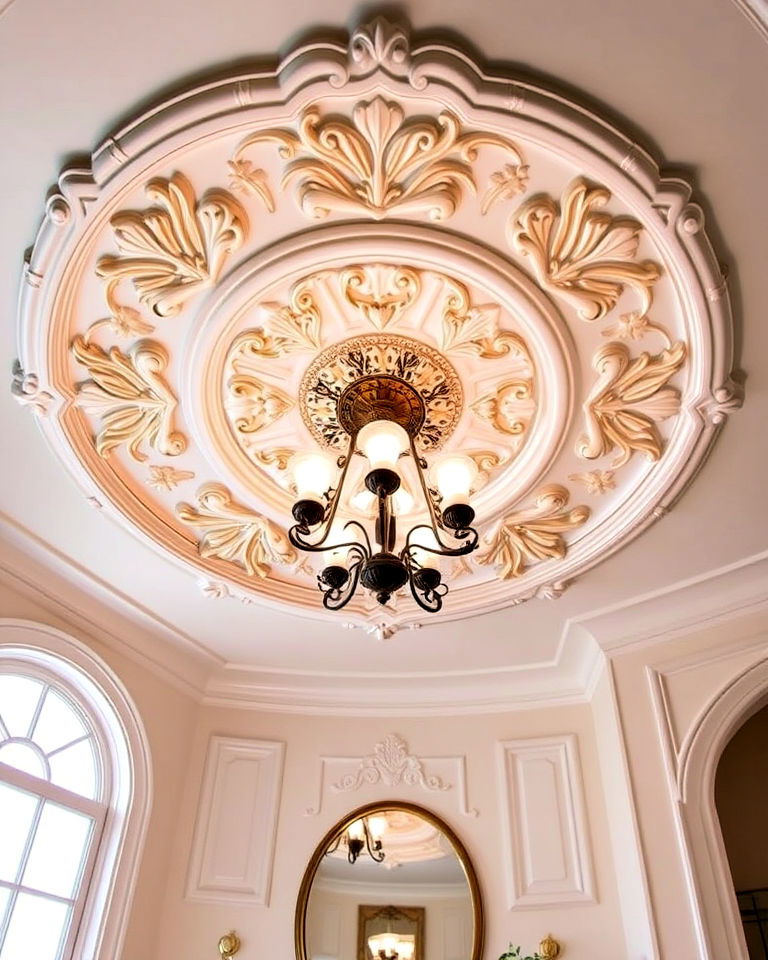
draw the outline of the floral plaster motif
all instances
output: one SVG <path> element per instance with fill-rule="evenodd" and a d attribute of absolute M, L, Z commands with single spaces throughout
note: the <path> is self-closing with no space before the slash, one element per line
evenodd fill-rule
<path fill-rule="evenodd" d="M 396 735 L 390 734 L 381 742 L 375 745 L 373 754 L 364 758 L 356 772 L 346 776 L 332 785 L 334 791 L 347 792 L 356 790 L 364 784 L 374 785 L 380 783 L 389 787 L 406 786 L 419 786 L 426 790 L 435 791 L 445 791 L 451 788 L 449 784 L 444 784 L 440 777 L 425 775 L 422 761 L 409 753 L 406 742 Z"/>

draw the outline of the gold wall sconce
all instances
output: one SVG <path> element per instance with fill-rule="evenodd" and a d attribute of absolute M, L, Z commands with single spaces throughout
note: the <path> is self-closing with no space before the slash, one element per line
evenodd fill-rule
<path fill-rule="evenodd" d="M 543 960 L 556 960 L 561 954 L 561 944 L 553 938 L 549 933 L 545 938 L 540 941 L 539 948 L 539 954 Z"/>
<path fill-rule="evenodd" d="M 218 943 L 218 949 L 222 960 L 230 960 L 236 955 L 240 948 L 241 942 L 235 931 L 229 933 L 221 937 Z"/>

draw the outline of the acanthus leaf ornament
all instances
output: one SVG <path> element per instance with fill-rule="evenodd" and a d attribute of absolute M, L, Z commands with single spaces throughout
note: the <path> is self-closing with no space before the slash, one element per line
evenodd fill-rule
<path fill-rule="evenodd" d="M 389 734 L 380 742 L 375 745 L 373 754 L 362 759 L 356 772 L 345 776 L 331 786 L 336 792 L 347 792 L 354 791 L 364 784 L 374 785 L 383 782 L 387 787 L 408 786 L 419 786 L 428 791 L 448 791 L 452 785 L 444 783 L 439 776 L 425 774 L 421 760 L 409 753 L 407 743 L 396 734 Z"/>
<path fill-rule="evenodd" d="M 519 436 L 525 433 L 535 408 L 532 383 L 526 380 L 514 380 L 501 383 L 493 393 L 484 395 L 472 402 L 471 409 L 475 415 L 498 431 L 511 436 Z"/>
<path fill-rule="evenodd" d="M 628 347 L 622 342 L 611 342 L 598 351 L 593 360 L 593 366 L 599 376 L 583 406 L 587 433 L 577 443 L 577 454 L 586 459 L 595 459 L 618 448 L 619 452 L 611 464 L 615 468 L 625 465 L 635 451 L 644 453 L 652 460 L 659 460 L 664 445 L 656 424 L 680 411 L 680 392 L 666 383 L 681 369 L 686 357 L 685 343 L 678 342 L 655 356 L 645 352 L 632 360 Z"/>
<path fill-rule="evenodd" d="M 95 447 L 100 456 L 106 458 L 115 447 L 125 444 L 133 459 L 143 462 L 148 457 L 138 449 L 145 441 L 158 452 L 170 456 L 177 456 L 186 449 L 187 441 L 185 435 L 173 429 L 173 418 L 178 402 L 162 375 L 168 363 L 168 354 L 162 345 L 154 341 L 138 340 L 126 355 L 114 346 L 107 353 L 99 346 L 78 335 L 72 340 L 71 349 L 76 360 L 87 369 L 92 379 L 78 385 L 77 404 L 87 412 L 102 419 L 102 427 L 95 437 Z"/>
<path fill-rule="evenodd" d="M 142 301 L 148 303 L 158 317 L 177 315 L 189 298 L 216 281 L 229 254 L 241 245 L 248 229 L 248 221 L 244 209 L 232 195 L 222 190 L 210 190 L 198 201 L 191 183 L 183 174 L 176 173 L 169 179 L 156 178 L 147 184 L 146 193 L 157 205 L 141 211 L 124 211 L 113 216 L 110 222 L 121 254 L 100 257 L 97 267 L 97 274 L 108 281 L 126 279 L 132 282 Z"/>
<path fill-rule="evenodd" d="M 237 432 L 243 434 L 253 434 L 283 416 L 294 406 L 294 402 L 283 390 L 246 375 L 236 375 L 228 381 L 225 409 Z"/>
<path fill-rule="evenodd" d="M 567 549 L 563 534 L 585 523 L 590 515 L 589 507 L 583 506 L 566 509 L 569 498 L 568 490 L 556 483 L 543 488 L 537 493 L 534 506 L 513 513 L 506 517 L 491 536 L 484 539 L 486 547 L 477 557 L 477 562 L 496 566 L 499 578 L 504 580 L 521 576 L 531 561 L 554 559 L 561 559 L 566 555 Z"/>
<path fill-rule="evenodd" d="M 365 215 L 379 220 L 388 216 L 426 215 L 434 221 L 453 216 L 465 191 L 472 193 L 477 189 L 471 166 L 481 145 L 500 148 L 522 164 L 520 150 L 510 139 L 494 133 L 480 131 L 462 132 L 460 120 L 452 111 L 442 111 L 437 118 L 407 118 L 400 104 L 377 97 L 354 106 L 351 119 L 322 117 L 317 107 L 308 108 L 301 117 L 298 133 L 282 129 L 260 131 L 245 138 L 237 148 L 234 161 L 241 160 L 245 151 L 264 141 L 277 142 L 282 156 L 290 160 L 282 179 L 283 187 L 298 180 L 298 203 L 307 216 L 320 219 L 332 213 Z"/>
<path fill-rule="evenodd" d="M 529 174 L 529 165 L 519 165 L 505 164 L 502 169 L 492 174 L 489 187 L 483 198 L 481 206 L 481 214 L 485 215 L 494 204 L 501 200 L 511 199 L 527 190 Z"/>
<path fill-rule="evenodd" d="M 455 280 L 450 282 L 448 295 L 444 306 L 442 330 L 442 350 L 456 354 L 474 355 L 489 359 L 499 358 L 511 354 L 518 355 L 530 365 L 530 359 L 526 345 L 522 337 L 514 332 L 500 329 L 499 322 L 500 307 L 496 304 L 471 305 L 468 291 L 464 285 Z"/>
<path fill-rule="evenodd" d="M 241 506 L 234 501 L 229 490 L 220 483 L 209 483 L 200 488 L 197 494 L 197 508 L 186 502 L 177 504 L 176 513 L 183 522 L 204 531 L 197 547 L 202 558 L 217 558 L 240 565 L 249 575 L 264 578 L 269 574 L 272 564 L 290 565 L 297 561 L 297 554 L 283 531 L 270 520 Z"/>
<path fill-rule="evenodd" d="M 378 330 L 383 330 L 398 318 L 401 313 L 416 299 L 420 290 L 420 280 L 416 271 L 403 267 L 381 264 L 350 267 L 340 275 L 340 284 L 346 300 L 356 309 Z"/>
<path fill-rule="evenodd" d="M 302 282 L 295 285 L 291 290 L 290 303 L 286 305 L 270 302 L 264 302 L 259 305 L 263 316 L 271 347 L 277 352 L 274 354 L 314 351 L 320 347 L 321 322 L 319 312 L 308 283 Z"/>
<path fill-rule="evenodd" d="M 580 177 L 566 187 L 559 206 L 549 195 L 537 195 L 526 202 L 515 214 L 509 230 L 511 244 L 523 255 L 530 257 L 537 278 L 541 284 L 575 306 L 580 317 L 588 321 L 600 320 L 614 307 L 625 287 L 632 287 L 640 297 L 639 317 L 644 317 L 651 305 L 652 287 L 660 275 L 659 267 L 650 260 L 635 263 L 642 225 L 629 217 L 615 217 L 600 210 L 612 197 L 606 188 L 591 186 Z"/>

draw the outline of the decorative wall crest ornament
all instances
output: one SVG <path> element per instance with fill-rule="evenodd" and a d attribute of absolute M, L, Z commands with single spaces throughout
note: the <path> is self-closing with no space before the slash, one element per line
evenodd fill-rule
<path fill-rule="evenodd" d="M 440 777 L 425 774 L 421 760 L 409 753 L 407 743 L 395 734 L 391 734 L 375 745 L 373 754 L 363 758 L 356 772 L 345 776 L 331 786 L 336 792 L 349 792 L 357 790 L 364 784 L 371 785 L 382 783 L 387 787 L 417 786 L 430 791 L 445 791 L 451 788 L 451 784 L 445 784 Z"/>
<path fill-rule="evenodd" d="M 655 424 L 678 413 L 680 408 L 680 392 L 666 383 L 680 370 L 686 356 L 686 346 L 680 342 L 654 356 L 644 352 L 632 360 L 628 347 L 619 341 L 605 345 L 594 357 L 593 365 L 599 376 L 584 405 L 584 411 L 587 434 L 577 443 L 577 453 L 587 459 L 595 459 L 618 447 L 619 453 L 613 460 L 613 467 L 619 467 L 626 463 L 635 451 L 643 452 L 653 461 L 661 456 L 663 441 Z"/>
<path fill-rule="evenodd" d="M 225 191 L 212 189 L 198 201 L 189 180 L 179 172 L 167 180 L 158 178 L 150 181 L 146 188 L 147 196 L 158 205 L 142 211 L 127 211 L 114 215 L 110 221 L 120 252 L 120 256 L 104 256 L 99 260 L 97 273 L 106 280 L 127 279 L 132 282 L 142 301 L 148 303 L 157 316 L 168 317 L 178 313 L 189 298 L 216 281 L 228 255 L 242 244 L 248 229 L 247 215 L 234 197 Z"/>
<path fill-rule="evenodd" d="M 82 167 L 63 173 L 22 276 L 19 354 L 11 389 L 18 400 L 41 414 L 41 430 L 100 504 L 202 576 L 259 603 L 320 617 L 314 571 L 283 539 L 296 486 L 289 464 L 292 454 L 324 448 L 330 463 L 340 444 L 337 409 L 342 387 L 374 370 L 403 369 L 428 403 L 428 426 L 417 444 L 431 471 L 442 455 L 469 454 L 480 470 L 472 491 L 485 560 L 444 562 L 441 576 L 453 579 L 449 616 L 461 617 L 550 596 L 621 547 L 693 479 L 721 426 L 742 402 L 743 386 L 733 370 L 728 288 L 688 185 L 665 176 L 646 153 L 602 118 L 530 82 L 487 70 L 437 37 L 409 43 L 407 27 L 380 19 L 355 31 L 347 43 L 326 38 L 291 51 L 269 74 L 238 74 L 181 94 L 135 119 L 96 148 L 91 177 Z M 346 618 L 362 629 L 403 631 L 423 619 L 408 594 L 400 593 L 381 611 L 363 595 L 348 604 Z M 219 484 L 175 513 L 176 491 L 199 476 L 207 462 Z M 568 509 L 567 477 L 600 503 L 593 518 L 579 505 Z M 357 455 L 350 460 L 349 492 L 365 492 Z M 402 493 L 418 494 L 417 472 L 404 471 Z M 403 503 L 399 529 L 410 529 L 418 511 Z M 368 522 L 364 501 L 342 518 Z M 304 231 L 305 215 L 328 220 Z M 158 177 L 160 155 L 174 160 Z M 247 505 L 228 491 L 249 490 Z M 183 322 L 158 322 L 182 311 Z"/>
<path fill-rule="evenodd" d="M 459 119 L 452 111 L 442 111 L 436 119 L 423 117 L 406 118 L 401 104 L 378 97 L 355 105 L 350 119 L 325 116 L 314 106 L 303 113 L 297 134 L 286 128 L 255 132 L 240 143 L 233 160 L 241 160 L 245 151 L 264 141 L 278 142 L 282 157 L 293 160 L 286 168 L 282 182 L 283 188 L 298 180 L 298 202 L 306 215 L 318 219 L 333 213 L 365 215 L 378 219 L 393 216 L 426 215 L 434 221 L 453 216 L 465 191 L 475 193 L 476 185 L 471 166 L 481 145 L 498 147 L 522 165 L 521 153 L 511 139 L 487 132 L 463 132 Z"/>
<path fill-rule="evenodd" d="M 418 295 L 420 287 L 419 277 L 416 271 L 407 268 L 381 264 L 352 267 L 341 274 L 340 281 L 343 292 L 347 300 L 378 330 L 382 330 L 388 326 L 411 304 Z"/>
<path fill-rule="evenodd" d="M 640 223 L 630 217 L 614 217 L 600 210 L 611 198 L 610 191 L 602 187 L 592 187 L 580 178 L 573 181 L 564 191 L 560 205 L 548 195 L 537 195 L 525 203 L 515 214 L 510 233 L 511 243 L 520 253 L 530 258 L 537 278 L 543 285 L 574 305 L 581 319 L 592 321 L 602 319 L 616 304 L 625 286 L 634 289 L 641 299 L 637 318 L 645 316 L 651 304 L 651 289 L 659 276 L 659 267 L 651 261 L 635 262 L 642 228 Z"/>
<path fill-rule="evenodd" d="M 567 548 L 563 534 L 585 523 L 591 513 L 587 506 L 579 506 L 566 511 L 569 495 L 566 488 L 553 484 L 539 491 L 535 499 L 535 506 L 511 514 L 504 519 L 493 535 L 485 539 L 486 548 L 478 557 L 478 563 L 496 565 L 499 577 L 504 580 L 521 576 L 531 561 L 564 558 Z"/>
<path fill-rule="evenodd" d="M 177 515 L 183 522 L 205 531 L 197 547 L 204 558 L 213 557 L 240 565 L 249 575 L 264 578 L 269 574 L 272 564 L 290 565 L 298 560 L 296 552 L 281 529 L 265 517 L 255 514 L 235 502 L 227 488 L 217 483 L 209 483 L 200 488 L 197 495 L 198 508 L 186 503 L 179 503 L 176 508 Z"/>
<path fill-rule="evenodd" d="M 71 346 L 72 353 L 78 363 L 85 366 L 92 379 L 78 386 L 77 401 L 80 407 L 102 421 L 102 427 L 95 437 L 95 446 L 99 455 L 106 458 L 113 449 L 124 444 L 133 459 L 144 462 L 148 456 L 138 448 L 145 442 L 158 452 L 170 456 L 180 455 L 186 448 L 187 441 L 184 435 L 174 429 L 173 420 L 178 401 L 161 375 L 168 363 L 168 354 L 162 345 L 154 341 L 140 340 L 125 354 L 114 346 L 106 353 L 102 348 L 80 336 L 75 336 Z"/>

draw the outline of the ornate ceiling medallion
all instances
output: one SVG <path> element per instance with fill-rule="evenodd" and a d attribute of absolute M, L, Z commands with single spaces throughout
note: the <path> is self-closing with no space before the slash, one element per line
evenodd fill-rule
<path fill-rule="evenodd" d="M 421 479 L 439 520 L 453 508 L 430 488 L 442 459 L 462 457 L 469 470 L 478 549 L 442 559 L 441 577 L 451 582 L 450 602 L 435 617 L 461 617 L 559 593 L 665 513 L 692 482 L 724 421 L 742 402 L 738 378 L 732 375 L 732 331 L 727 287 L 705 232 L 703 215 L 683 180 L 665 177 L 648 154 L 604 120 L 526 81 L 484 72 L 463 53 L 435 39 L 412 47 L 406 30 L 379 20 L 354 32 L 347 42 L 308 43 L 266 72 L 242 72 L 176 96 L 115 133 L 93 154 L 91 176 L 80 167 L 63 172 L 25 269 L 20 300 L 20 345 L 11 388 L 88 491 L 127 525 L 182 560 L 215 596 L 232 596 L 324 617 L 315 582 L 320 569 L 289 540 L 297 454 L 316 453 L 343 462 L 349 496 L 333 519 L 361 530 L 370 522 L 371 493 L 358 456 L 346 456 L 349 434 L 383 409 L 413 434 L 423 466 L 407 453 L 386 537 L 396 540 L 425 521 Z M 419 604 L 401 589 L 380 606 L 365 593 L 350 598 L 345 615 L 352 624 L 392 630 L 422 620 Z M 420 580 L 428 581 L 412 547 L 397 542 Z"/>
<path fill-rule="evenodd" d="M 460 381 L 454 369 L 438 351 L 424 343 L 405 336 L 389 334 L 368 334 L 335 344 L 322 352 L 306 370 L 299 387 L 299 403 L 306 426 L 321 445 L 343 449 L 350 440 L 338 405 L 347 388 L 364 378 L 385 374 L 401 379 L 414 388 L 424 405 L 422 421 L 417 428 L 416 437 L 419 448 L 425 451 L 439 449 L 453 433 L 462 411 L 462 391 Z M 347 399 L 347 403 L 365 404 L 365 395 L 361 394 Z"/>

